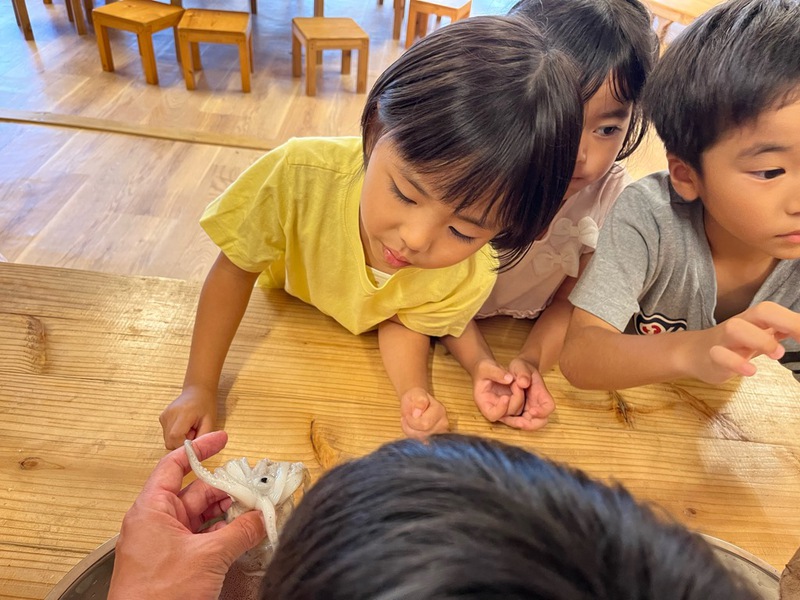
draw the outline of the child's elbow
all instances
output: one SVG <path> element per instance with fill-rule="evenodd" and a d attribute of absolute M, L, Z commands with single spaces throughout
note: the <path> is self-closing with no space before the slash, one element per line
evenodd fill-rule
<path fill-rule="evenodd" d="M 587 376 L 588 370 L 583 363 L 579 350 L 574 343 L 566 342 L 560 355 L 559 362 L 559 367 L 562 373 L 569 383 L 573 386 L 580 389 L 591 389 L 592 383 Z"/>

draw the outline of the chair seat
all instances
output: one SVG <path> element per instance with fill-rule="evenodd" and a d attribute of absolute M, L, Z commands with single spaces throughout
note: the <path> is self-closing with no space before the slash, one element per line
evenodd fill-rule
<path fill-rule="evenodd" d="M 238 34 L 245 35 L 250 32 L 250 16 L 245 12 L 198 9 L 186 9 L 178 25 L 178 31 L 188 31 L 198 34 L 207 34 L 210 38 L 217 34 Z"/>
<path fill-rule="evenodd" d="M 361 42 L 370 40 L 368 35 L 352 18 L 314 17 L 297 17 L 293 19 L 293 24 L 306 40 L 322 41 L 337 44 L 357 41 Z"/>
<path fill-rule="evenodd" d="M 184 10 L 180 7 L 151 0 L 119 0 L 93 9 L 93 17 L 96 21 L 98 17 L 104 24 L 113 28 L 122 28 L 118 25 L 133 24 L 145 26 L 153 32 L 173 26 L 178 22 Z"/>

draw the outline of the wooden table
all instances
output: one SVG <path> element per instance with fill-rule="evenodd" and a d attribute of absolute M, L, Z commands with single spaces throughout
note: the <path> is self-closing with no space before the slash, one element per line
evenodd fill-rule
<path fill-rule="evenodd" d="M 74 564 L 117 532 L 122 517 L 155 463 L 164 453 L 158 414 L 179 392 L 187 358 L 198 287 L 181 281 L 132 277 L 0 263 L 0 587 L 0 598 L 41 599 Z M 799 386 L 781 366 L 762 359 L 758 376 L 716 388 L 690 381 L 637 388 L 616 393 L 576 391 L 554 370 L 545 378 L 559 405 L 550 425 L 540 432 L 525 433 L 485 422 L 472 403 L 469 380 L 454 361 L 437 347 L 432 362 L 435 395 L 445 403 L 457 430 L 512 442 L 584 469 L 597 477 L 623 482 L 640 498 L 655 501 L 684 524 L 742 547 L 781 569 L 800 544 L 800 429 Z M 381 365 L 375 334 L 353 336 L 314 309 L 278 291 L 256 290 L 226 363 L 221 385 L 223 426 L 230 434 L 229 447 L 209 467 L 238 456 L 305 461 L 314 477 L 342 459 L 363 454 L 401 435 L 397 403 Z M 525 323 L 496 318 L 483 327 L 500 358 L 507 361 L 526 335 Z"/>

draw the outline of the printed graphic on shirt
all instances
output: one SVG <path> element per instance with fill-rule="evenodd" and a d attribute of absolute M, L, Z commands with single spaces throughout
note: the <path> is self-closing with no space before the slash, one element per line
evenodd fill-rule
<path fill-rule="evenodd" d="M 678 319 L 671 319 L 661 314 L 647 315 L 641 313 L 637 313 L 634 318 L 634 322 L 636 333 L 643 335 L 650 335 L 687 330 L 687 324 L 686 320 Z"/>

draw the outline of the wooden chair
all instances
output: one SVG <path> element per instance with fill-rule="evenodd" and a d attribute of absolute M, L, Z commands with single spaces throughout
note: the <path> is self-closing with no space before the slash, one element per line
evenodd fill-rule
<path fill-rule="evenodd" d="M 148 84 L 158 85 L 158 77 L 152 40 L 152 33 L 171 27 L 175 29 L 184 11 L 182 8 L 150 0 L 121 0 L 93 9 L 92 14 L 103 71 L 114 72 L 114 67 L 107 29 L 111 28 L 129 31 L 137 35 L 146 80 Z M 177 31 L 174 31 L 176 47 L 176 54 L 178 54 L 178 42 Z"/>
<path fill-rule="evenodd" d="M 341 73 L 346 74 L 351 72 L 351 51 L 355 49 L 358 53 L 357 84 L 357 93 L 366 93 L 366 87 L 369 46 L 369 35 L 351 18 L 297 17 L 292 20 L 292 70 L 295 77 L 301 77 L 301 47 L 305 45 L 306 55 L 306 95 L 311 96 L 316 95 L 316 68 L 318 61 L 318 53 L 324 50 L 335 49 L 342 51 L 342 62 Z"/>
<path fill-rule="evenodd" d="M 663 47 L 670 26 L 675 22 L 686 25 L 711 8 L 722 2 L 722 0 L 644 0 L 654 17 L 658 18 L 657 36 Z"/>
<path fill-rule="evenodd" d="M 453 22 L 469 17 L 471 9 L 472 0 L 410 0 L 407 26 L 405 47 L 409 48 L 413 43 L 416 36 L 423 37 L 427 34 L 428 15 L 436 15 L 438 23 L 442 17 L 447 17 Z"/>
<path fill-rule="evenodd" d="M 177 27 L 182 66 L 187 89 L 195 90 L 194 70 L 202 69 L 200 58 L 199 42 L 208 43 L 237 44 L 239 52 L 241 76 L 243 92 L 250 92 L 251 88 L 250 74 L 253 69 L 253 57 L 250 14 L 243 12 L 197 9 L 188 9 L 184 13 Z"/>

